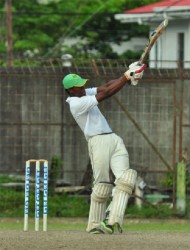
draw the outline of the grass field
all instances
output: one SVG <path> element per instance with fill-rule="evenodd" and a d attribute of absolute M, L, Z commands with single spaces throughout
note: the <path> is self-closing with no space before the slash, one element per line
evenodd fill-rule
<path fill-rule="evenodd" d="M 190 222 L 189 220 L 179 219 L 159 220 L 149 219 L 151 220 L 143 219 L 126 219 L 125 218 L 123 227 L 124 231 L 179 231 L 190 231 Z M 49 218 L 48 221 L 48 230 L 72 230 L 85 231 L 87 220 L 87 218 Z M 0 221 L 0 230 L 23 230 L 23 219 L 21 218 L 1 218 Z M 29 229 L 30 231 L 34 231 L 34 219 L 30 219 L 29 222 Z M 42 219 L 41 222 L 42 224 Z"/>

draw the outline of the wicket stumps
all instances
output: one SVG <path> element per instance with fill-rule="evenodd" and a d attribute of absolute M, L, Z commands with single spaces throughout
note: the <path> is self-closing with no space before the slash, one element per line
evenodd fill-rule
<path fill-rule="evenodd" d="M 40 209 L 40 165 L 42 162 L 44 171 L 43 181 L 44 179 L 43 186 L 43 231 L 47 231 L 47 224 L 48 204 L 48 161 L 43 159 L 37 160 L 31 159 L 33 160 L 30 160 L 26 161 L 25 180 L 25 195 L 24 214 L 24 231 L 28 231 L 28 224 L 29 204 L 29 196 L 30 176 L 30 167 L 31 163 L 35 163 L 36 171 L 35 170 L 36 175 L 35 192 L 35 231 L 39 231 L 39 227 Z"/>

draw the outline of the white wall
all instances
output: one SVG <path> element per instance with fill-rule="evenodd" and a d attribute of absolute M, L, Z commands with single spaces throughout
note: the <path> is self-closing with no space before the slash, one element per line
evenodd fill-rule
<path fill-rule="evenodd" d="M 190 37 L 190 21 L 184 20 L 178 20 L 174 21 L 169 21 L 168 27 L 167 28 L 158 40 L 152 49 L 150 53 L 150 60 L 152 60 L 151 64 L 150 62 L 150 67 L 172 68 L 176 68 L 177 67 L 178 55 L 178 33 L 184 33 L 185 35 L 185 39 L 184 44 L 185 42 L 184 53 L 184 60 L 190 62 L 190 47 L 189 43 Z M 190 63 L 186 63 L 184 67 L 189 68 L 190 67 Z M 158 61 L 156 64 L 155 60 L 159 60 Z M 176 61 L 174 62 L 170 62 L 168 61 Z"/>
<path fill-rule="evenodd" d="M 129 41 L 122 42 L 120 45 L 118 45 L 114 43 L 112 43 L 110 44 L 114 52 L 118 53 L 118 55 L 120 55 L 126 51 L 129 50 L 137 51 L 142 50 L 144 49 L 148 41 L 148 37 L 146 38 L 138 37 L 134 37 Z"/>

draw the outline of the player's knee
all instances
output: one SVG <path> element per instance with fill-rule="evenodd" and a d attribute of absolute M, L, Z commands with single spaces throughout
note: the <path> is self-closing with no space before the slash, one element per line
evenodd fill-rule
<path fill-rule="evenodd" d="M 113 185 L 112 183 L 96 183 L 94 187 L 92 192 L 91 197 L 94 201 L 100 202 L 102 203 L 106 201 L 110 195 L 112 191 Z"/>
<path fill-rule="evenodd" d="M 119 190 L 123 191 L 129 194 L 131 194 L 134 188 L 136 181 L 137 176 L 137 172 L 136 171 L 132 169 L 129 169 L 125 171 L 122 175 L 116 182 L 116 189 Z"/>

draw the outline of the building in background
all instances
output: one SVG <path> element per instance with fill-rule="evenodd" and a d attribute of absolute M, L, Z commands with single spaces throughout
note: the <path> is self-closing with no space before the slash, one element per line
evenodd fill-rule
<path fill-rule="evenodd" d="M 149 58 L 150 60 L 150 67 L 155 68 L 176 68 L 177 64 L 184 68 L 190 68 L 190 41 L 189 43 L 190 35 L 190 0 L 165 0 L 130 10 L 126 10 L 123 14 L 116 14 L 114 17 L 122 22 L 131 23 L 147 24 L 150 25 L 150 34 L 159 24 L 163 19 L 168 18 L 169 24 L 166 30 L 159 39 L 151 50 Z"/>

